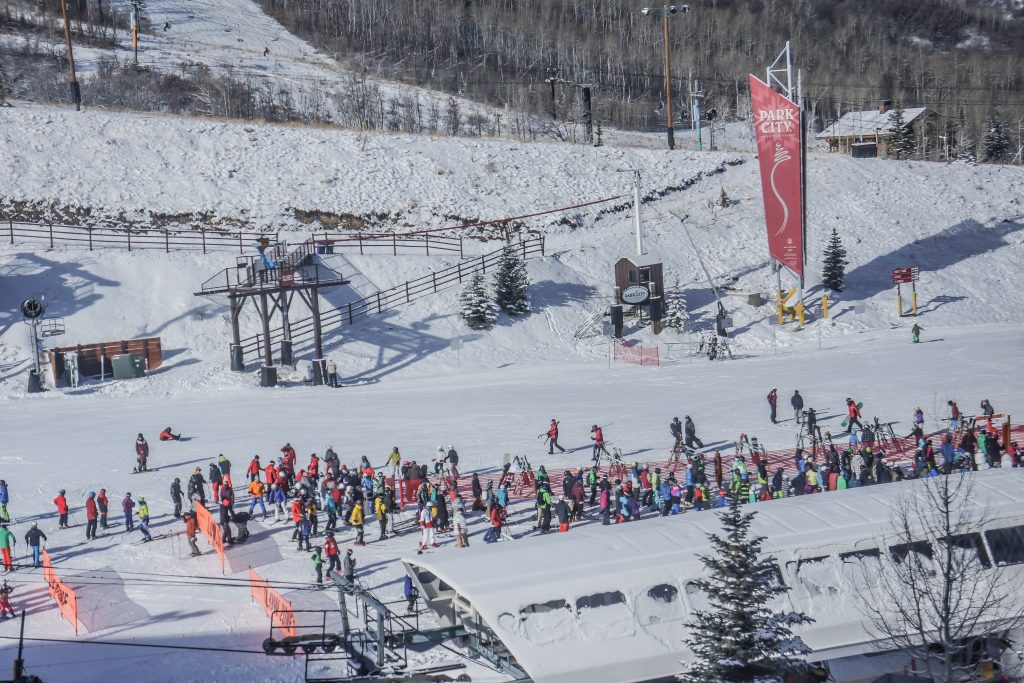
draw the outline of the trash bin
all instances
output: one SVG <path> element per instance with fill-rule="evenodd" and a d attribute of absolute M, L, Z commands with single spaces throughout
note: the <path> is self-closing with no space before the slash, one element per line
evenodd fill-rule
<path fill-rule="evenodd" d="M 289 339 L 282 339 L 280 345 L 280 360 L 281 364 L 290 366 L 293 365 L 293 342 Z"/>
<path fill-rule="evenodd" d="M 27 391 L 29 393 L 40 393 L 44 391 L 42 384 L 42 380 L 40 374 L 34 369 L 29 372 Z"/>
<path fill-rule="evenodd" d="M 243 347 L 239 346 L 231 345 L 231 370 L 237 372 L 244 372 L 245 368 Z"/>
<path fill-rule="evenodd" d="M 260 372 L 260 387 L 273 387 L 277 385 L 277 370 L 276 366 L 262 366 Z"/>

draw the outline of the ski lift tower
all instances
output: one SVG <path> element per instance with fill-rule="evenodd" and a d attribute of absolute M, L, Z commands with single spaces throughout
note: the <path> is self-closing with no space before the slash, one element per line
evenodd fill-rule
<path fill-rule="evenodd" d="M 45 391 L 42 382 L 42 371 L 39 353 L 39 341 L 44 338 L 64 334 L 65 330 L 63 318 L 44 318 L 46 307 L 44 297 L 41 296 L 24 300 L 20 307 L 24 323 L 29 326 L 32 357 L 33 366 L 29 373 L 27 393 L 39 393 Z"/>

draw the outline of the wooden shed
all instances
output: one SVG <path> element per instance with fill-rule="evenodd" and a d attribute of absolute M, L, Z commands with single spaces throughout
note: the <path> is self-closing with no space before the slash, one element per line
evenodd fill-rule
<path fill-rule="evenodd" d="M 663 297 L 664 291 L 664 276 L 662 263 L 655 257 L 645 256 L 632 256 L 620 258 L 616 263 L 615 270 L 616 303 L 623 304 L 621 296 L 623 290 L 629 287 L 640 286 L 647 288 L 650 292 L 650 298 Z"/>

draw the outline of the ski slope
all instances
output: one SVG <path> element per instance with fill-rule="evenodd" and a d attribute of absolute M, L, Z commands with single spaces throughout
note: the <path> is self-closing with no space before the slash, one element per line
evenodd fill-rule
<path fill-rule="evenodd" d="M 589 425 L 606 424 L 606 437 L 630 459 L 664 459 L 670 418 L 691 415 L 706 446 L 729 455 L 741 431 L 774 448 L 793 447 L 793 421 L 770 425 L 764 394 L 776 386 L 784 402 L 796 388 L 835 432 L 847 395 L 864 402 L 866 416 L 897 421 L 905 434 L 915 407 L 925 410 L 928 428 L 938 428 L 950 397 L 969 413 L 986 397 L 1000 411 L 1024 415 L 1016 363 L 1024 351 L 1024 291 L 1018 282 L 1024 249 L 1020 168 L 857 160 L 814 153 L 809 160 L 809 288 L 816 286 L 818 256 L 834 226 L 849 251 L 847 289 L 834 302 L 831 322 L 815 319 L 802 330 L 768 324 L 771 308 L 746 304 L 746 294 L 770 291 L 756 161 L 751 156 L 383 135 L 53 109 L 20 105 L 2 111 L 1 150 L 12 172 L 0 176 L 3 203 L 33 202 L 52 211 L 86 206 L 98 217 L 145 221 L 150 213 L 198 215 L 308 234 L 293 209 L 365 216 L 380 212 L 379 228 L 446 227 L 461 218 L 501 218 L 629 192 L 627 167 L 642 168 L 646 193 L 685 185 L 643 205 L 647 251 L 661 257 L 686 291 L 693 337 L 629 326 L 629 338 L 676 358 L 656 369 L 609 364 L 606 340 L 574 342 L 575 329 L 612 294 L 612 265 L 634 248 L 630 213 L 576 209 L 523 223 L 546 236 L 546 258 L 530 261 L 532 315 L 522 320 L 503 319 L 489 332 L 471 332 L 455 314 L 458 290 L 450 290 L 347 329 L 327 345 L 347 386 L 258 388 L 254 375 L 228 371 L 226 302 L 192 296 L 204 280 L 235 263 L 232 253 L 105 251 L 6 245 L 0 224 L 0 429 L 5 445 L 0 474 L 10 485 L 16 537 L 38 520 L 61 577 L 78 590 L 90 621 L 76 639 L 47 596 L 38 571 L 15 572 L 15 605 L 29 610 L 26 636 L 76 640 L 72 643 L 29 642 L 27 670 L 49 681 L 167 680 L 292 681 L 301 675 L 301 661 L 249 653 L 193 652 L 88 644 L 92 640 L 258 650 L 269 626 L 243 580 L 250 563 L 299 607 L 330 609 L 332 594 L 305 590 L 313 572 L 308 557 L 289 544 L 289 527 L 253 524 L 250 544 L 229 550 L 226 580 L 211 554 L 192 561 L 170 515 L 168 484 L 225 454 L 233 461 L 236 484 L 253 453 L 269 460 L 286 441 L 296 446 L 301 464 L 330 445 L 351 465 L 364 453 L 378 466 L 396 444 L 408 460 L 428 461 L 440 446 L 456 445 L 464 470 L 499 468 L 504 454 L 527 454 L 554 474 L 589 462 Z M 158 334 L 165 350 L 165 367 L 141 381 L 92 383 L 30 396 L 23 392 L 30 359 L 25 326 L 15 311 L 21 299 L 40 294 L 67 324 L 61 345 Z M 327 257 L 353 283 L 323 296 L 332 307 L 451 264 L 453 255 L 345 255 Z M 125 491 L 149 500 L 156 534 L 171 534 L 144 546 L 119 527 L 93 543 L 82 544 L 84 495 L 106 487 L 116 520 Z M 732 318 L 733 361 L 713 362 L 684 355 L 685 344 L 712 328 L 716 301 L 680 223 L 683 217 Z M 401 591 L 399 558 L 416 550 L 413 535 L 357 548 L 361 580 L 389 600 Z M 897 317 L 889 270 L 917 264 L 924 343 L 910 344 L 909 319 Z M 548 456 L 538 437 L 552 417 L 561 420 L 566 455 Z M 67 488 L 74 528 L 58 532 L 52 502 L 58 488 Z M 135 433 L 149 437 L 153 472 L 133 475 Z M 155 435 L 169 424 L 191 440 L 161 445 Z M 521 505 L 512 532 L 529 536 L 531 511 Z M 452 652 L 430 651 L 416 660 L 425 664 L 458 659 Z M 712 208 L 723 188 L 734 201 L 728 208 Z M 0 622 L 0 638 L 15 636 L 16 623 Z M 473 543 L 478 544 L 483 522 L 472 516 Z M 475 681 L 496 678 L 477 667 L 469 670 Z M 500 246 L 485 240 L 472 254 Z"/>

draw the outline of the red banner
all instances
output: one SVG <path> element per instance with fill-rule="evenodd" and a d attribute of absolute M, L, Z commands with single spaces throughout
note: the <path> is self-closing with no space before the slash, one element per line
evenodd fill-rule
<path fill-rule="evenodd" d="M 271 617 L 273 625 L 277 627 L 285 637 L 292 637 L 296 636 L 295 619 L 293 608 L 289 601 L 285 600 L 276 589 L 271 588 L 268 581 L 261 577 L 250 567 L 249 575 L 252 599 L 264 607 L 266 615 Z"/>
<path fill-rule="evenodd" d="M 803 276 L 803 239 L 801 143 L 800 108 L 754 76 L 749 76 L 758 155 L 759 159 L 770 256 L 797 275 Z"/>
<path fill-rule="evenodd" d="M 660 366 L 659 347 L 645 347 L 638 345 L 629 345 L 615 340 L 613 347 L 613 361 L 629 364 L 645 366 Z"/>
<path fill-rule="evenodd" d="M 225 568 L 225 559 L 222 532 L 219 525 L 215 522 L 211 514 L 198 500 L 195 504 L 197 526 L 217 552 L 221 561 L 223 575 Z"/>
<path fill-rule="evenodd" d="M 78 636 L 77 597 L 74 590 L 65 585 L 53 569 L 51 559 L 48 553 L 44 548 L 42 555 L 43 576 L 48 586 L 49 594 L 56 602 L 64 618 L 72 624 L 75 630 L 75 635 Z"/>

